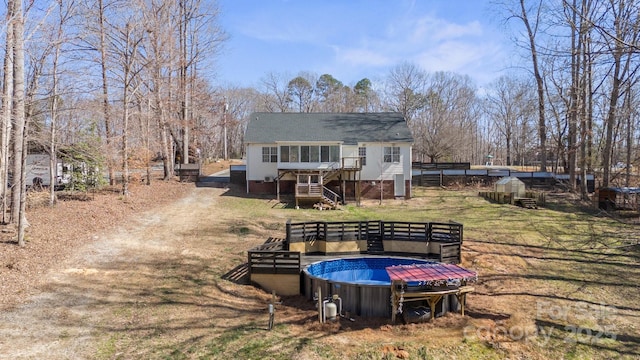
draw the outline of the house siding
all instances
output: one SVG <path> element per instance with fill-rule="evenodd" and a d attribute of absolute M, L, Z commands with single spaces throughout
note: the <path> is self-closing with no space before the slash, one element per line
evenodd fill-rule
<path fill-rule="evenodd" d="M 345 198 L 356 198 L 356 180 L 360 180 L 360 195 L 364 198 L 379 199 L 382 191 L 383 198 L 394 198 L 396 188 L 394 183 L 396 176 L 401 174 L 404 178 L 405 198 L 411 197 L 411 182 L 412 138 L 401 116 L 396 113 L 378 114 L 285 114 L 255 113 L 249 126 L 252 130 L 246 146 L 247 179 L 247 192 L 259 194 L 290 194 L 295 192 L 296 177 L 291 174 L 285 174 L 276 182 L 264 181 L 268 179 L 276 179 L 283 170 L 325 170 L 342 167 L 344 161 L 345 169 L 355 166 L 360 155 L 359 148 L 366 148 L 366 165 L 362 165 L 361 172 L 345 171 L 342 178 L 333 181 L 326 186 L 339 194 L 344 193 Z M 281 162 L 280 146 L 293 146 L 315 145 L 340 146 L 339 161 L 328 163 Z M 262 147 L 278 147 L 278 163 L 262 163 Z M 385 147 L 398 147 L 400 151 L 398 162 L 384 162 L 384 151 Z M 292 131 L 281 130 L 289 125 L 289 121 L 302 122 L 306 125 L 297 127 Z"/>
<path fill-rule="evenodd" d="M 274 144 L 249 144 L 247 147 L 246 157 L 247 181 L 264 181 L 265 177 L 270 177 L 274 178 L 278 176 L 277 163 L 268 163 L 262 162 L 262 147 L 270 147 L 277 146 Z"/>

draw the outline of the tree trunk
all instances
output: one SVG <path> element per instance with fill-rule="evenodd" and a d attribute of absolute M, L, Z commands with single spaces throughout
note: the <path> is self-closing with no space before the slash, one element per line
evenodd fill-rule
<path fill-rule="evenodd" d="M 17 241 L 19 246 L 25 246 L 24 237 L 25 229 L 27 225 L 25 209 L 26 207 L 26 170 L 24 165 L 26 160 L 25 155 L 25 131 L 26 123 L 25 115 L 24 50 L 24 28 L 22 10 L 22 0 L 14 0 L 13 9 L 14 24 L 13 29 L 14 45 L 13 52 L 14 94 L 13 119 L 14 123 L 13 140 L 13 167 L 14 181 L 12 193 L 12 221 L 17 222 L 18 228 L 18 232 Z"/>
<path fill-rule="evenodd" d="M 180 0 L 179 3 L 180 14 L 179 27 L 179 35 L 180 57 L 179 92 L 181 108 L 180 109 L 180 114 L 182 122 L 182 163 L 187 164 L 189 163 L 189 134 L 188 111 L 188 101 L 187 90 L 186 88 L 188 67 L 187 62 L 187 34 L 188 30 L 187 23 L 187 14 L 186 5 L 184 0 Z"/>
<path fill-rule="evenodd" d="M 544 86 L 544 82 L 539 70 L 538 60 L 538 56 L 535 43 L 535 34 L 532 29 L 527 16 L 524 0 L 520 0 L 522 20 L 527 30 L 532 60 L 534 76 L 536 81 L 538 98 L 538 128 L 540 152 L 540 171 L 547 172 L 546 128 L 545 111 Z"/>
<path fill-rule="evenodd" d="M 582 45 L 580 29 L 577 26 L 577 15 L 576 0 L 573 0 L 571 11 L 572 18 L 571 19 L 571 82 L 568 121 L 568 133 L 567 154 L 569 178 L 569 187 L 572 192 L 576 192 L 576 177 L 577 155 L 577 134 L 578 112 L 579 104 L 578 102 L 580 90 L 581 65 L 580 61 L 581 59 Z"/>
<path fill-rule="evenodd" d="M 100 59 L 102 83 L 103 107 L 103 112 L 105 128 L 105 139 L 107 151 L 106 161 L 108 172 L 109 181 L 110 185 L 115 185 L 115 180 L 113 158 L 111 157 L 112 147 L 112 139 L 113 133 L 110 110 L 108 84 L 107 71 L 106 36 L 104 12 L 105 14 L 105 8 L 102 0 L 98 0 L 98 12 L 100 32 Z"/>
<path fill-rule="evenodd" d="M 55 50 L 53 55 L 52 74 L 51 110 L 51 118 L 49 143 L 50 163 L 50 175 L 49 198 L 49 205 L 53 206 L 56 200 L 55 189 L 57 181 L 57 160 L 56 137 L 56 130 L 58 114 L 58 63 L 60 55 L 62 41 L 64 20 L 62 2 L 59 2 L 60 20 L 58 24 L 57 34 Z"/>
<path fill-rule="evenodd" d="M 611 168 L 611 160 L 613 145 L 613 132 L 616 122 L 617 105 L 620 89 L 621 82 L 620 77 L 621 59 L 620 61 L 621 53 L 616 51 L 614 55 L 614 69 L 612 73 L 613 80 L 611 90 L 608 113 L 604 124 L 606 129 L 605 134 L 605 143 L 603 151 L 603 187 L 608 187 L 609 185 L 610 172 Z"/>
<path fill-rule="evenodd" d="M 13 0 L 9 0 L 7 4 L 7 14 L 6 18 L 7 28 L 5 41 L 6 41 L 3 69 L 2 106 L 0 133 L 1 131 L 0 145 L 0 195 L 2 203 L 0 207 L 2 214 L 2 223 L 8 223 L 11 219 L 6 217 L 7 213 L 8 199 L 8 188 L 7 188 L 9 169 L 9 154 L 10 134 L 12 130 L 12 109 L 13 85 L 13 23 L 12 18 Z"/>

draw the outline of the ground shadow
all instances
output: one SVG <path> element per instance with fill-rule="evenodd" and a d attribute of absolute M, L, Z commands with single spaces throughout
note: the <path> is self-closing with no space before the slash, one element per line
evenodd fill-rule
<path fill-rule="evenodd" d="M 247 263 L 243 263 L 235 267 L 226 273 L 221 276 L 222 279 L 238 284 L 242 285 L 246 285 L 250 284 L 249 268 Z"/>

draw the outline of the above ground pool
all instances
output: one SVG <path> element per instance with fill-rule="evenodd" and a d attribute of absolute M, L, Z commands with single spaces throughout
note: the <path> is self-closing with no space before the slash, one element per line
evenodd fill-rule
<path fill-rule="evenodd" d="M 358 258 L 348 258 L 322 261 L 311 264 L 305 268 L 305 272 L 308 276 L 329 281 L 333 283 L 337 283 L 367 285 L 377 285 L 390 286 L 390 280 L 385 267 L 400 265 L 425 264 L 435 263 L 436 262 L 418 259 L 386 257 L 360 257 Z"/>
<path fill-rule="evenodd" d="M 356 257 L 321 261 L 308 265 L 304 270 L 304 290 L 307 298 L 312 299 L 320 287 L 323 298 L 336 294 L 342 299 L 343 312 L 365 317 L 389 317 L 391 313 L 390 296 L 391 298 L 390 280 L 385 268 L 389 266 L 419 264 L 432 264 L 436 262 L 418 259 L 395 257 Z M 443 305 L 444 309 L 448 303 Z"/>

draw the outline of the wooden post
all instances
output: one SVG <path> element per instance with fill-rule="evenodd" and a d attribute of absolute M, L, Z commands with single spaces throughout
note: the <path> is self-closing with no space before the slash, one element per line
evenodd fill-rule
<path fill-rule="evenodd" d="M 461 307 L 461 315 L 464 316 L 466 301 L 466 297 L 467 293 L 475 291 L 474 287 L 470 286 L 461 286 L 456 296 Z"/>
<path fill-rule="evenodd" d="M 288 251 L 291 241 L 291 219 L 288 219 L 286 223 L 286 237 L 287 249 Z"/>
<path fill-rule="evenodd" d="M 280 182 L 279 180 L 280 176 L 277 176 L 279 177 L 275 179 L 276 183 L 277 199 L 278 202 L 280 202 Z"/>
<path fill-rule="evenodd" d="M 391 289 L 392 309 L 392 314 L 391 318 L 393 324 L 396 320 L 396 314 L 398 305 L 397 302 L 397 297 L 395 289 L 395 281 L 391 281 Z"/>
<path fill-rule="evenodd" d="M 317 305 L 318 311 L 319 322 L 322 323 L 322 311 L 323 313 L 322 304 L 322 297 L 321 288 L 322 287 L 318 286 L 317 297 L 318 301 Z"/>

